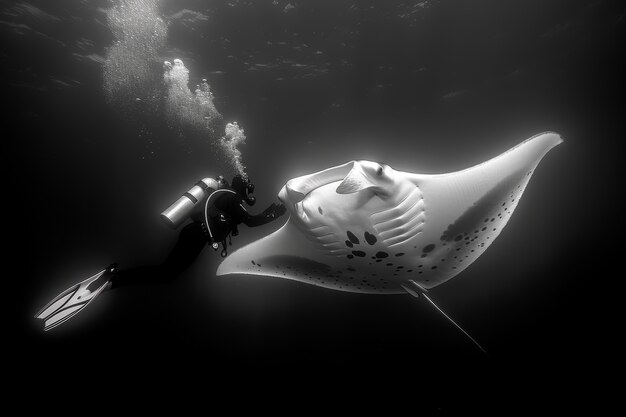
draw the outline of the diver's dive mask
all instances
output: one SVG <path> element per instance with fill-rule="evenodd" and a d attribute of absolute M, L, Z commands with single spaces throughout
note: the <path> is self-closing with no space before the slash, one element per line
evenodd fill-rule
<path fill-rule="evenodd" d="M 249 182 L 246 186 L 246 193 L 247 191 L 246 199 L 246 203 L 251 206 L 252 206 L 256 203 L 256 199 L 254 196 L 250 195 L 254 192 L 255 188 L 254 184 L 253 184 Z"/>

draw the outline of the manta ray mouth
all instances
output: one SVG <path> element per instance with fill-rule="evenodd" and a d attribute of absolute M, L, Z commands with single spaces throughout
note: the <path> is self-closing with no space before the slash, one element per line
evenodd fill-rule
<path fill-rule="evenodd" d="M 331 183 L 344 180 L 358 163 L 354 160 L 345 164 L 315 173 L 290 180 L 285 186 L 279 195 L 280 199 L 285 201 L 285 199 L 294 204 L 301 202 L 309 194 L 315 190 Z"/>

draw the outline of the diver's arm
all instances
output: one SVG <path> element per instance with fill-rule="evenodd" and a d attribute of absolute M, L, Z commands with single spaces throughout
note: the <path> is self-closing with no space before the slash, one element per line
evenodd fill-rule
<path fill-rule="evenodd" d="M 246 226 L 250 227 L 254 227 L 263 225 L 268 223 L 276 219 L 285 213 L 286 209 L 282 203 L 278 204 L 272 203 L 268 208 L 261 213 L 256 215 L 252 215 L 246 210 L 242 204 L 238 204 L 237 209 L 236 207 L 238 217 Z"/>

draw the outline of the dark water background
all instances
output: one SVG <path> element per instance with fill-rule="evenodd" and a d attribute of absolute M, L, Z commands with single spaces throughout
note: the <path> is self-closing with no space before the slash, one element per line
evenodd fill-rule
<path fill-rule="evenodd" d="M 102 86 L 102 58 L 114 40 L 103 13 L 109 1 L 0 2 L 0 57 L 3 98 L 4 215 L 9 235 L 4 274 L 10 333 L 5 333 L 6 361 L 14 362 L 13 387 L 35 394 L 44 380 L 58 388 L 79 378 L 86 384 L 109 380 L 128 396 L 137 386 L 160 386 L 165 396 L 172 387 L 201 390 L 216 383 L 240 398 L 273 387 L 272 378 L 321 400 L 355 389 L 355 404 L 379 400 L 444 410 L 457 408 L 555 410 L 605 407 L 612 395 L 602 384 L 618 365 L 612 361 L 620 326 L 612 326 L 618 304 L 611 302 L 618 283 L 618 238 L 623 228 L 619 199 L 622 182 L 624 115 L 624 3 L 616 1 L 450 1 L 446 2 L 352 1 L 296 1 L 290 10 L 284 1 L 163 1 L 162 13 L 170 28 L 162 59 L 183 58 L 194 83 L 207 76 L 225 120 L 237 120 L 247 132 L 242 158 L 257 188 L 258 208 L 268 205 L 287 179 L 355 159 L 381 160 L 400 170 L 431 173 L 462 169 L 496 155 L 537 133 L 551 129 L 564 135 L 565 143 L 550 152 L 537 169 L 518 208 L 497 243 L 461 275 L 430 292 L 433 298 L 487 349 L 488 359 L 426 304 L 406 296 L 375 296 L 335 292 L 290 281 L 253 277 L 214 277 L 220 256 L 207 249 L 192 268 L 169 287 L 129 288 L 107 293 L 68 323 L 44 335 L 31 317 L 50 297 L 114 260 L 126 266 L 160 261 L 178 236 L 159 221 L 158 214 L 200 178 L 230 171 L 220 151 L 203 136 L 170 128 L 161 115 L 134 102 L 125 107 L 105 102 Z M 278 228 L 277 222 L 254 230 L 243 230 L 232 248 L 239 247 Z"/>

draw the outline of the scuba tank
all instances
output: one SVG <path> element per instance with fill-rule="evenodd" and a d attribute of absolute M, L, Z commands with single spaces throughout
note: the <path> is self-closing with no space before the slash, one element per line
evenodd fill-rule
<path fill-rule="evenodd" d="M 220 188 L 218 180 L 211 178 L 204 178 L 198 182 L 165 210 L 160 215 L 161 219 L 172 228 L 176 228 L 182 224 L 192 213 L 197 204 L 203 201 L 216 190 Z"/>

